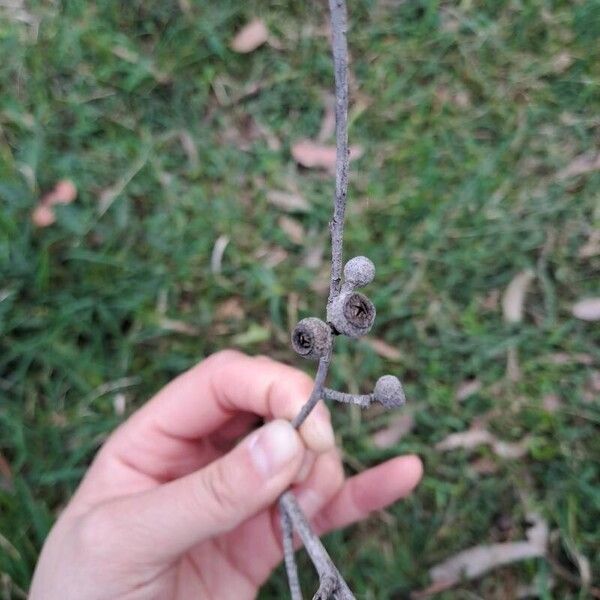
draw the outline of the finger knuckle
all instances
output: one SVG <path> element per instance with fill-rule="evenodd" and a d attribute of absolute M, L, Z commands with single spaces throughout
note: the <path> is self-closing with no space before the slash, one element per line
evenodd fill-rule
<path fill-rule="evenodd" d="M 214 362 L 214 363 L 227 362 L 241 358 L 247 356 L 238 350 L 230 348 L 226 348 L 219 351 L 211 355 L 206 361 Z M 205 361 L 202 361 L 200 364 Z"/>
<path fill-rule="evenodd" d="M 221 461 L 216 461 L 206 472 L 204 479 L 204 488 L 197 499 L 203 509 L 211 512 L 214 520 L 219 523 L 224 523 L 230 521 L 239 511 L 238 493 L 226 471 Z"/>

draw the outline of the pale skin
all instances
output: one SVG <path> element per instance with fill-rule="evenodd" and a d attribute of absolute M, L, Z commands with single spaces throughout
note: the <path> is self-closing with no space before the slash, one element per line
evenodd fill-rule
<path fill-rule="evenodd" d="M 312 380 L 304 373 L 264 357 L 250 357 L 232 350 L 215 354 L 172 381 L 112 434 L 99 452 L 73 498 L 58 519 L 45 544 L 33 578 L 29 600 L 197 599 L 240 600 L 252 599 L 282 558 L 278 512 L 275 505 L 278 496 L 291 485 L 318 534 L 353 523 L 409 494 L 421 478 L 422 464 L 416 456 L 398 457 L 345 480 L 326 406 L 320 402 L 297 433 L 288 423 L 310 395 Z M 256 430 L 259 417 L 269 422 Z"/>

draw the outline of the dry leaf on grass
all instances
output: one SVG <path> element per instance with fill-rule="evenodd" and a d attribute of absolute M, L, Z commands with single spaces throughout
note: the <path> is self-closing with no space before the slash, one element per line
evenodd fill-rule
<path fill-rule="evenodd" d="M 200 334 L 200 330 L 196 327 L 190 324 L 183 321 L 164 317 L 158 321 L 160 328 L 166 331 L 177 333 L 190 336 L 197 336 Z"/>
<path fill-rule="evenodd" d="M 481 428 L 472 428 L 468 430 L 451 434 L 441 441 L 436 444 L 435 449 L 441 451 L 447 451 L 457 449 L 472 449 L 482 445 L 489 445 L 495 454 L 502 458 L 511 459 L 522 458 L 527 452 L 528 436 L 518 442 L 506 442 L 499 439 L 487 429 Z"/>
<path fill-rule="evenodd" d="M 595 152 L 587 152 L 577 157 L 566 167 L 557 174 L 557 178 L 561 180 L 577 176 L 598 170 L 600 170 L 600 155 Z"/>
<path fill-rule="evenodd" d="M 74 183 L 70 180 L 60 180 L 51 191 L 43 195 L 39 202 L 33 211 L 31 217 L 33 224 L 37 227 L 41 228 L 46 227 L 52 224 L 56 221 L 56 216 L 53 207 L 60 204 L 69 204 L 75 200 L 77 196 L 77 189 Z"/>
<path fill-rule="evenodd" d="M 554 73 L 560 74 L 567 70 L 573 63 L 573 56 L 567 51 L 562 51 L 557 54 L 551 61 L 552 69 Z"/>
<path fill-rule="evenodd" d="M 123 416 L 126 411 L 126 407 L 127 403 L 125 394 L 121 393 L 117 393 L 113 399 L 113 408 L 116 416 Z"/>
<path fill-rule="evenodd" d="M 455 398 L 459 401 L 463 401 L 473 395 L 477 393 L 482 387 L 482 383 L 478 379 L 464 380 L 458 387 L 455 394 Z"/>
<path fill-rule="evenodd" d="M 594 392 L 600 393 L 600 371 L 593 371 L 591 374 L 589 381 L 589 385 L 590 389 Z"/>
<path fill-rule="evenodd" d="M 332 94 L 327 94 L 324 98 L 324 112 L 319 133 L 316 140 L 321 143 L 325 142 L 334 135 L 335 129 L 335 99 Z"/>
<path fill-rule="evenodd" d="M 310 205 L 305 198 L 298 193 L 273 190 L 271 190 L 266 193 L 266 198 L 269 203 L 275 207 L 287 212 L 309 212 L 311 208 Z"/>
<path fill-rule="evenodd" d="M 42 204 L 38 204 L 34 209 L 32 213 L 31 218 L 33 223 L 36 227 L 41 228 L 47 227 L 53 224 L 56 220 L 56 216 L 54 210 L 49 206 Z"/>
<path fill-rule="evenodd" d="M 517 348 L 514 346 L 510 346 L 507 350 L 507 358 L 506 375 L 509 381 L 514 382 L 520 381 L 522 376 L 521 371 L 518 354 Z"/>
<path fill-rule="evenodd" d="M 542 399 L 542 405 L 545 411 L 550 413 L 554 413 L 560 409 L 562 405 L 562 403 L 558 395 L 554 394 L 546 394 Z"/>
<path fill-rule="evenodd" d="M 398 348 L 385 342 L 384 340 L 376 338 L 370 338 L 368 337 L 363 339 L 376 354 L 392 362 L 397 362 L 402 360 L 403 356 Z"/>
<path fill-rule="evenodd" d="M 493 474 L 497 472 L 498 468 L 497 464 L 491 458 L 487 457 L 480 457 L 474 461 L 469 464 L 470 468 L 476 473 L 480 475 L 489 475 Z"/>
<path fill-rule="evenodd" d="M 600 255 L 600 229 L 594 229 L 590 234 L 587 241 L 583 244 L 579 250 L 578 255 L 581 258 L 591 258 Z"/>
<path fill-rule="evenodd" d="M 336 147 L 315 142 L 311 140 L 305 139 L 297 142 L 291 147 L 292 156 L 297 163 L 306 168 L 325 169 L 323 170 L 334 171 L 336 159 Z M 350 160 L 359 158 L 363 152 L 360 146 L 355 145 L 350 147 Z"/>
<path fill-rule="evenodd" d="M 502 307 L 504 319 L 507 323 L 520 323 L 523 318 L 523 309 L 525 296 L 529 285 L 535 276 L 532 270 L 528 269 L 519 273 L 511 280 L 504 293 L 502 299 Z"/>
<path fill-rule="evenodd" d="M 253 256 L 264 266 L 268 268 L 274 268 L 286 260 L 288 256 L 288 252 L 284 249 L 278 246 L 264 246 L 257 249 Z"/>
<path fill-rule="evenodd" d="M 222 266 L 222 261 L 224 254 L 225 250 L 230 242 L 229 237 L 225 235 L 220 235 L 215 242 L 211 255 L 211 272 L 214 274 L 220 274 Z"/>
<path fill-rule="evenodd" d="M 268 41 L 269 33 L 265 24 L 261 19 L 255 18 L 242 27 L 234 37 L 231 42 L 230 47 L 235 52 L 244 54 L 252 52 Z"/>
<path fill-rule="evenodd" d="M 305 238 L 305 233 L 304 228 L 300 222 L 292 218 L 285 216 L 281 216 L 278 220 L 278 225 L 292 243 L 299 245 L 302 245 Z"/>
<path fill-rule="evenodd" d="M 430 589 L 435 587 L 435 591 L 440 591 L 451 587 L 465 578 L 471 580 L 482 576 L 490 570 L 516 562 L 532 558 L 545 557 L 547 550 L 549 532 L 547 523 L 538 514 L 531 514 L 528 519 L 533 524 L 526 530 L 526 540 L 474 546 L 463 551 L 430 569 L 430 576 L 433 582 Z"/>
<path fill-rule="evenodd" d="M 592 365 L 594 362 L 593 356 L 586 353 L 574 353 L 572 354 L 564 352 L 557 352 L 548 355 L 548 361 L 553 364 L 558 365 L 577 364 L 588 365 Z"/>
<path fill-rule="evenodd" d="M 323 257 L 325 249 L 325 245 L 322 239 L 318 239 L 313 241 L 306 246 L 304 255 L 302 261 L 304 267 L 314 270 L 319 269 L 323 263 Z"/>
<path fill-rule="evenodd" d="M 214 313 L 215 319 L 219 321 L 236 320 L 242 320 L 246 316 L 242 301 L 239 297 L 232 297 L 225 300 L 217 305 Z"/>
<path fill-rule="evenodd" d="M 381 449 L 386 449 L 391 447 L 398 443 L 404 436 L 411 432 L 415 424 L 414 418 L 409 412 L 392 417 L 387 426 L 373 433 L 371 439 L 374 446 Z"/>
<path fill-rule="evenodd" d="M 590 321 L 596 321 L 600 320 L 600 297 L 596 298 L 589 298 L 581 300 L 574 304 L 572 308 L 572 312 L 573 316 L 581 320 Z"/>
<path fill-rule="evenodd" d="M 500 296 L 500 290 L 496 289 L 491 289 L 488 293 L 481 301 L 481 305 L 484 310 L 491 311 L 496 311 L 498 307 Z"/>
<path fill-rule="evenodd" d="M 10 465 L 6 459 L 0 451 L 0 488 L 8 491 L 12 490 L 13 484 L 13 478 L 12 471 Z"/>

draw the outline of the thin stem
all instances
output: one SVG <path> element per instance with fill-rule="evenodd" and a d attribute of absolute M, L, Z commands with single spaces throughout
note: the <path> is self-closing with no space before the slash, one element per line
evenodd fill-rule
<path fill-rule="evenodd" d="M 368 394 L 356 395 L 342 392 L 328 388 L 323 388 L 322 393 L 323 399 L 346 403 L 354 404 L 364 408 L 369 407 L 373 399 L 373 394 Z"/>
<path fill-rule="evenodd" d="M 324 585 L 320 589 L 331 587 L 330 579 L 335 581 L 334 591 L 336 600 L 355 600 L 354 596 L 329 556 L 319 538 L 312 530 L 305 516 L 292 493 L 288 491 L 283 494 L 280 499 L 280 506 L 290 519 L 317 571 L 320 580 Z M 319 596 L 319 591 L 314 598 L 328 598 L 325 596 Z"/>
<path fill-rule="evenodd" d="M 292 421 L 292 426 L 297 429 L 299 428 L 322 397 L 324 383 L 329 369 L 333 347 L 333 342 L 323 357 L 319 360 L 319 364 L 313 389 L 309 398 L 300 411 Z"/>
<path fill-rule="evenodd" d="M 346 36 L 347 30 L 347 13 L 345 0 L 329 0 L 331 19 L 333 62 L 334 60 L 336 135 L 336 174 L 334 208 L 333 215 L 330 225 L 332 251 L 331 258 L 332 262 L 330 286 L 328 305 L 340 293 L 342 278 L 343 248 L 344 219 L 348 187 L 349 154 L 348 143 L 348 102 L 347 59 L 348 53 Z"/>
<path fill-rule="evenodd" d="M 340 293 L 342 281 L 344 221 L 348 187 L 349 151 L 348 149 L 348 104 L 347 57 L 348 53 L 346 36 L 347 30 L 347 13 L 345 0 L 329 0 L 331 19 L 336 104 L 335 108 L 336 120 L 336 178 L 333 217 L 330 223 L 331 243 L 331 260 L 330 289 L 327 305 L 329 306 L 335 297 Z M 323 385 L 329 369 L 332 347 L 320 360 L 314 387 L 309 399 L 292 422 L 295 429 L 300 427 L 321 398 Z"/>
<path fill-rule="evenodd" d="M 282 504 L 280 498 L 280 505 L 279 509 L 282 532 L 282 539 L 285 565 L 287 574 L 291 597 L 292 600 L 303 600 L 294 551 L 293 534 L 293 525 L 291 520 Z"/>
<path fill-rule="evenodd" d="M 333 214 L 330 224 L 331 242 L 331 263 L 330 286 L 327 309 L 339 294 L 342 286 L 344 221 L 348 186 L 349 152 L 348 145 L 348 94 L 347 57 L 348 53 L 346 36 L 347 28 L 347 13 L 345 0 L 329 0 L 331 20 L 336 106 L 336 175 Z M 293 550 L 293 534 L 290 530 L 289 521 L 298 533 L 319 575 L 320 587 L 313 599 L 318 600 L 328 600 L 331 596 L 336 600 L 355 600 L 352 593 L 336 568 L 319 539 L 313 531 L 292 494 L 288 491 L 281 496 L 279 501 L 282 523 L 285 561 L 293 600 L 301 599 L 301 593 Z M 333 341 L 319 362 L 313 389 L 308 400 L 296 417 L 292 420 L 292 424 L 297 430 L 323 396 L 325 382 L 331 361 Z"/>

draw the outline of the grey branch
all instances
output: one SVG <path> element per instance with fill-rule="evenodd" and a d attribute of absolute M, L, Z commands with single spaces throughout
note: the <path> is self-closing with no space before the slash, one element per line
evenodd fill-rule
<path fill-rule="evenodd" d="M 347 14 L 345 0 L 329 0 L 331 19 L 336 105 L 336 178 L 333 216 L 330 223 L 331 243 L 331 277 L 327 308 L 329 312 L 342 289 L 343 241 L 345 211 L 348 187 L 349 152 L 348 147 L 348 93 L 347 70 Z M 287 491 L 280 497 L 279 504 L 283 534 L 284 555 L 292 599 L 298 600 L 302 598 L 293 548 L 293 530 L 297 532 L 318 573 L 320 584 L 313 600 L 354 600 L 354 596 L 341 576 L 318 537 L 313 531 L 291 492 Z M 325 395 L 324 384 L 330 367 L 334 336 L 321 335 L 316 323 L 311 321 L 298 333 L 294 347 L 307 357 L 320 357 L 314 387 L 308 400 L 299 413 L 291 422 L 294 427 L 299 428 L 316 405 Z M 349 267 L 357 286 L 367 281 L 372 267 L 361 258 L 358 262 L 358 274 L 355 263 Z M 347 309 L 344 319 L 360 317 L 357 307 L 353 312 Z M 358 334 L 368 330 L 371 325 L 360 322 L 361 327 L 355 328 Z M 375 315 L 373 306 L 371 323 Z"/>
<path fill-rule="evenodd" d="M 373 394 L 356 395 L 337 391 L 327 388 L 323 388 L 323 398 L 327 400 L 331 400 L 344 403 L 354 404 L 364 408 L 369 407 L 373 399 Z"/>
<path fill-rule="evenodd" d="M 294 555 L 293 524 L 286 510 L 281 497 L 279 503 L 279 511 L 282 530 L 282 538 L 284 557 L 284 561 L 292 600 L 302 600 L 301 588 L 298 575 L 297 567 Z"/>
<path fill-rule="evenodd" d="M 348 53 L 346 36 L 347 32 L 347 12 L 345 0 L 329 0 L 331 19 L 333 62 L 334 60 L 336 136 L 336 174 L 334 208 L 332 219 L 330 223 L 332 262 L 330 289 L 328 301 L 328 306 L 340 292 L 342 279 L 344 222 L 348 185 L 349 153 L 348 144 L 348 85 L 347 76 L 348 70 L 347 59 Z"/>
<path fill-rule="evenodd" d="M 317 535 L 313 532 L 308 521 L 299 506 L 293 494 L 288 491 L 282 495 L 279 501 L 280 507 L 291 521 L 316 569 L 319 577 L 320 586 L 313 600 L 328 600 L 332 597 L 336 600 L 355 600 L 355 596 L 351 592 L 343 578 L 335 566 Z"/>

